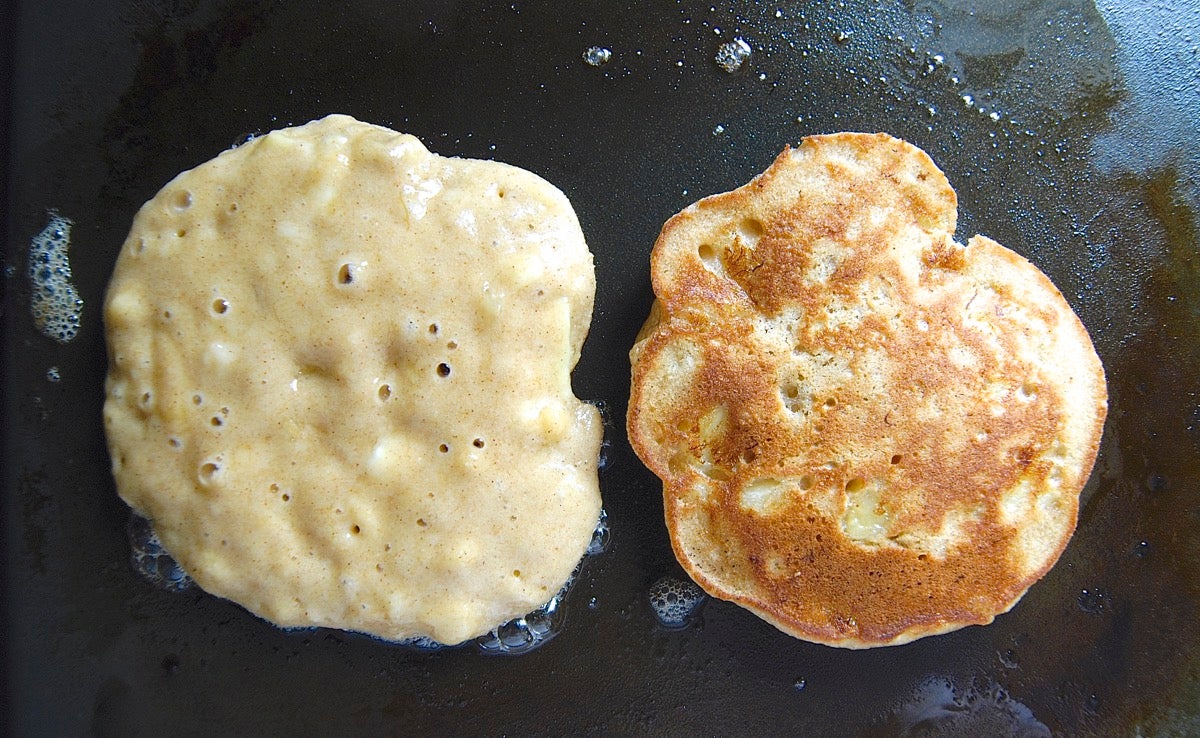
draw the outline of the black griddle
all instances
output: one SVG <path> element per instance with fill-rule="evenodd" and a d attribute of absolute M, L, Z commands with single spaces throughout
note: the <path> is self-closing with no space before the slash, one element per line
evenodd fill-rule
<path fill-rule="evenodd" d="M 24 0 L 0 10 L 4 84 L 3 533 L 4 708 L 8 735 L 1059 735 L 1200 735 L 1200 147 L 1200 7 L 1064 0 L 724 3 L 376 1 Z M 561 187 L 573 201 L 595 257 L 599 287 L 592 330 L 573 381 L 578 395 L 607 405 L 609 451 L 601 484 L 612 535 L 608 550 L 590 560 L 566 600 L 564 631 L 529 655 L 497 658 L 466 647 L 426 653 L 331 630 L 284 632 L 197 590 L 174 594 L 147 584 L 129 564 L 128 512 L 113 490 L 100 417 L 105 358 L 100 306 L 108 277 L 135 210 L 172 177 L 252 135 L 338 111 L 417 135 L 438 154 L 499 159 L 532 170 Z M 1089 328 L 1108 372 L 1111 409 L 1098 464 L 1085 491 L 1078 531 L 1059 563 L 1014 609 L 993 623 L 895 648 L 851 652 L 795 641 L 734 605 L 709 600 L 685 629 L 664 629 L 649 607 L 648 590 L 663 576 L 683 577 L 667 543 L 659 484 L 630 451 L 624 432 L 629 348 L 651 302 L 647 257 L 662 221 L 697 198 L 743 184 L 802 135 L 842 130 L 887 131 L 928 150 L 960 194 L 959 240 L 981 232 L 1029 257 L 1055 281 Z M 71 266 L 85 306 L 79 336 L 61 345 L 37 332 L 30 317 L 26 251 L 52 210 L 72 219 Z M 719 45 L 741 37 L 753 51 L 741 69 L 728 73 L 713 61 Z M 591 45 L 613 52 L 601 67 L 582 60 Z"/>

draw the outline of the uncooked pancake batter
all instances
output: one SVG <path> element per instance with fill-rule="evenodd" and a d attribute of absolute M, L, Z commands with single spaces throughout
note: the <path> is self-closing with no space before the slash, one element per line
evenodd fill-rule
<path fill-rule="evenodd" d="M 398 640 L 423 635 L 448 644 L 470 639 L 545 602 L 565 583 L 587 546 L 601 510 L 596 466 L 602 431 L 597 410 L 573 396 L 569 378 L 589 326 L 595 290 L 593 264 L 576 218 L 564 194 L 532 173 L 498 163 L 431 155 L 417 139 L 341 115 L 267 134 L 177 177 L 140 210 L 119 258 L 104 305 L 110 362 L 104 418 L 120 496 L 152 522 L 166 547 L 203 588 L 282 626 L 331 626 Z"/>

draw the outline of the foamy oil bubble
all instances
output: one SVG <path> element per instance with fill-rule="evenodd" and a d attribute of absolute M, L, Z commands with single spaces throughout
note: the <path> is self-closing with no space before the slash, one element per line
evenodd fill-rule
<path fill-rule="evenodd" d="M 564 600 L 590 557 L 596 556 L 608 548 L 610 535 L 606 511 L 601 509 L 598 521 L 585 554 L 571 575 L 556 594 L 548 602 L 525 616 L 504 623 L 487 634 L 476 639 L 473 643 L 481 653 L 491 654 L 518 655 L 529 652 L 545 644 L 562 630 L 565 620 Z"/>
<path fill-rule="evenodd" d="M 543 645 L 561 632 L 565 619 L 565 612 L 562 606 L 563 600 L 573 584 L 579 571 L 578 567 L 556 595 L 542 606 L 522 617 L 511 620 L 496 627 L 489 633 L 474 640 L 474 644 L 481 653 L 491 654 L 516 655 L 527 653 Z"/>
<path fill-rule="evenodd" d="M 146 580 L 158 588 L 171 592 L 181 592 L 190 589 L 194 584 L 192 579 L 164 548 L 149 520 L 133 512 L 127 526 L 127 534 L 131 549 L 131 565 Z"/>
<path fill-rule="evenodd" d="M 598 46 L 591 46 L 583 52 L 582 58 L 585 63 L 591 66 L 596 67 L 606 64 L 612 59 L 612 52 L 609 48 Z"/>
<path fill-rule="evenodd" d="M 715 63 L 726 72 L 731 74 L 737 72 L 750 57 L 752 52 L 750 45 L 742 37 L 735 37 L 732 41 L 721 44 L 718 48 L 714 58 Z"/>
<path fill-rule="evenodd" d="M 447 647 L 437 641 L 427 636 L 415 636 L 413 637 L 399 641 L 397 644 L 414 650 L 425 651 L 436 651 Z"/>
<path fill-rule="evenodd" d="M 499 625 L 486 634 L 460 645 L 447 645 L 423 635 L 401 640 L 397 644 L 413 650 L 428 652 L 467 646 L 472 646 L 481 653 L 492 655 L 520 655 L 532 651 L 548 642 L 562 630 L 565 614 L 562 605 L 582 566 L 582 561 L 564 585 L 550 600 L 532 612 Z"/>
<path fill-rule="evenodd" d="M 690 580 L 685 580 L 670 576 L 664 576 L 651 585 L 648 596 L 650 606 L 660 624 L 668 629 L 680 629 L 689 625 L 707 596 L 700 587 Z"/>
<path fill-rule="evenodd" d="M 28 256 L 28 276 L 31 294 L 30 311 L 36 326 L 44 335 L 61 343 L 67 343 L 77 335 L 80 325 L 83 301 L 71 280 L 72 275 L 68 257 L 72 221 L 51 210 L 46 227 L 30 241 Z"/>
<path fill-rule="evenodd" d="M 607 549 L 609 539 L 608 514 L 602 509 L 586 553 L 568 579 L 556 594 L 540 607 L 521 617 L 505 622 L 484 635 L 457 646 L 443 644 L 427 636 L 415 636 L 395 643 L 412 650 L 429 652 L 472 645 L 483 654 L 516 655 L 527 653 L 545 644 L 561 631 L 565 622 L 564 601 L 587 560 Z M 166 550 L 147 519 L 134 513 L 127 527 L 133 568 L 146 580 L 160 589 L 172 592 L 186 591 L 194 586 L 194 582 Z M 308 632 L 314 628 L 285 628 L 289 632 Z"/>

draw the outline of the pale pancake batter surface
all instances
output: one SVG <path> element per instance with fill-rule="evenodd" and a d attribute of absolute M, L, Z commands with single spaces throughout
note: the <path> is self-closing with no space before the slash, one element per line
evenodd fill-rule
<path fill-rule="evenodd" d="M 677 558 L 698 583 L 715 596 L 738 602 L 786 632 L 803 639 L 852 648 L 896 644 L 990 620 L 1009 609 L 1055 563 L 1077 524 L 1078 495 L 1094 464 L 1107 406 L 1104 372 L 1084 328 L 1054 285 L 1023 257 L 979 235 L 963 247 L 953 241 L 958 202 L 944 175 L 920 149 L 886 135 L 837 134 L 808 138 L 743 188 L 701 200 L 667 222 L 653 250 L 651 265 L 656 302 L 632 352 L 633 379 L 627 429 L 636 452 L 663 482 L 666 520 Z"/>
<path fill-rule="evenodd" d="M 140 210 L 119 258 L 104 305 L 110 357 L 105 420 L 116 480 L 121 497 L 151 520 L 165 546 L 202 587 L 282 626 L 332 626 L 397 640 L 420 636 L 451 644 L 479 635 L 548 601 L 566 581 L 588 546 L 601 507 L 596 470 L 602 429 L 596 408 L 575 399 L 568 380 L 590 323 L 595 287 L 592 261 L 573 211 L 561 192 L 531 173 L 499 163 L 438 157 L 415 138 L 337 115 L 303 126 L 270 133 L 177 177 Z"/>

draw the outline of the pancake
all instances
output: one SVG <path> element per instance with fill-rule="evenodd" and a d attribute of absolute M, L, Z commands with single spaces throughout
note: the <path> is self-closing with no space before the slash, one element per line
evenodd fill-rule
<path fill-rule="evenodd" d="M 980 235 L 964 246 L 954 241 L 958 199 L 943 174 L 922 150 L 885 134 L 842 133 L 808 138 L 797 148 L 787 148 L 765 172 L 743 187 L 699 201 L 667 221 L 653 249 L 650 268 L 656 300 L 631 352 L 632 384 L 627 424 L 634 451 L 663 482 L 666 522 L 675 553 L 685 570 L 711 595 L 740 604 L 794 637 L 851 649 L 891 645 L 990 621 L 1010 608 L 1057 561 L 1076 525 L 1080 493 L 1096 457 L 1107 406 L 1104 372 L 1085 329 L 1053 283 L 1025 258 Z"/>
<path fill-rule="evenodd" d="M 532 173 L 499 163 L 433 155 L 415 138 L 339 115 L 254 139 L 174 179 L 139 211 L 116 264 L 104 306 L 110 363 L 104 418 L 119 495 L 151 522 L 166 548 L 201 587 L 282 626 L 323 626 L 364 632 L 390 640 L 422 638 L 450 644 L 468 640 L 546 603 L 567 581 L 590 542 L 601 509 L 597 473 L 602 426 L 597 409 L 573 396 L 569 381 L 590 323 L 595 287 L 592 258 L 570 204 L 560 191 Z"/>

